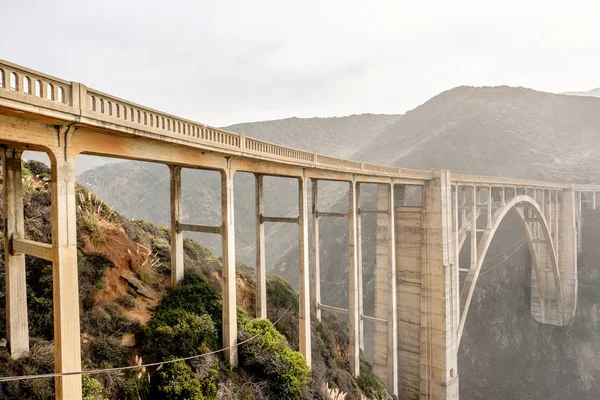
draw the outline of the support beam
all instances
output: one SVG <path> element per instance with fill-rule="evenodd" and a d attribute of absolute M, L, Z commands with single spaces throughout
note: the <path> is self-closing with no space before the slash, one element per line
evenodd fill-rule
<path fill-rule="evenodd" d="M 184 270 L 183 231 L 179 229 L 178 224 L 182 219 L 182 206 L 181 183 L 181 167 L 173 165 L 169 165 L 170 175 L 170 203 L 171 225 L 171 286 L 174 287 L 183 279 Z"/>
<path fill-rule="evenodd" d="M 298 222 L 298 218 L 296 217 L 275 217 L 260 215 L 260 219 L 261 223 L 269 222 L 282 223 L 290 223 L 297 224 Z"/>
<path fill-rule="evenodd" d="M 317 213 L 318 201 L 318 180 L 312 178 L 311 182 L 312 202 L 312 272 L 311 276 L 312 288 L 312 295 L 311 300 L 312 308 L 316 315 L 317 320 L 321 321 L 321 309 L 319 306 L 321 300 L 320 279 L 320 255 L 319 232 L 319 221 Z"/>
<path fill-rule="evenodd" d="M 327 309 L 332 311 L 348 314 L 350 310 L 342 308 L 324 304 L 320 303 L 318 304 L 318 308 L 323 309 Z"/>
<path fill-rule="evenodd" d="M 5 149 L 2 156 L 3 192 L 5 224 L 4 229 L 4 249 L 6 300 L 6 311 L 7 337 L 12 358 L 17 359 L 29 351 L 29 343 L 25 255 L 14 251 L 14 247 L 11 247 L 10 238 L 17 236 L 24 237 L 24 223 L 21 150 Z"/>
<path fill-rule="evenodd" d="M 360 316 L 358 306 L 359 302 L 358 298 L 360 294 L 358 290 L 358 265 L 357 236 L 357 203 L 356 182 L 352 181 L 349 185 L 349 210 L 348 214 L 349 218 L 349 290 L 349 352 L 348 350 L 350 374 L 354 377 L 358 377 L 360 372 L 359 327 Z"/>
<path fill-rule="evenodd" d="M 221 235 L 223 230 L 222 226 L 199 225 L 197 224 L 183 224 L 178 222 L 176 225 L 177 229 L 177 232 L 186 232 L 184 231 L 202 233 L 217 234 Z"/>
<path fill-rule="evenodd" d="M 348 213 L 329 212 L 318 212 L 316 213 L 319 218 L 322 217 L 341 217 L 345 218 L 348 217 Z"/>
<path fill-rule="evenodd" d="M 308 217 L 307 188 L 308 178 L 304 177 L 298 178 L 298 205 L 299 215 L 298 219 L 299 235 L 299 347 L 300 353 L 304 356 L 308 366 L 311 367 L 311 341 L 310 306 L 309 244 L 308 241 Z"/>
<path fill-rule="evenodd" d="M 58 150 L 52 163 L 51 194 L 51 200 L 52 243 L 54 251 L 53 260 L 53 295 L 54 317 L 55 369 L 57 373 L 76 372 L 81 370 L 80 320 L 77 251 L 76 204 L 75 191 L 74 160 L 63 154 L 63 149 Z M 82 400 L 81 375 L 72 375 L 56 377 L 55 384 L 56 400 Z M 63 135 L 68 136 L 68 132 Z"/>
<path fill-rule="evenodd" d="M 226 348 L 224 355 L 226 363 L 233 367 L 237 367 L 238 363 L 237 334 L 236 284 L 234 208 L 234 171 L 230 169 L 221 171 L 221 198 L 222 224 L 223 228 L 222 241 L 222 275 L 223 279 L 222 286 L 223 308 L 223 347 Z"/>
<path fill-rule="evenodd" d="M 263 179 L 262 175 L 255 174 L 255 207 L 256 235 L 256 278 L 257 282 L 256 305 L 256 314 L 257 318 L 267 318 L 267 306 L 266 283 L 266 264 L 265 237 L 264 224 L 260 217 L 264 211 L 264 200 Z"/>
<path fill-rule="evenodd" d="M 16 234 L 13 234 L 12 239 L 12 245 L 11 250 L 13 255 L 29 255 L 34 257 L 43 259 L 49 261 L 53 262 L 53 250 L 52 245 L 38 242 L 31 240 L 19 238 Z"/>

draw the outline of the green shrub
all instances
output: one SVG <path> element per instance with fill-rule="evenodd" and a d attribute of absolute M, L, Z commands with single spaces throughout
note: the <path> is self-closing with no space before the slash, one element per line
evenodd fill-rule
<path fill-rule="evenodd" d="M 102 395 L 103 391 L 103 387 L 101 383 L 97 380 L 87 375 L 82 375 L 82 384 L 83 400 L 103 400 L 108 399 Z"/>
<path fill-rule="evenodd" d="M 263 319 L 256 319 L 246 323 L 238 338 L 240 342 L 248 339 L 257 336 L 239 347 L 240 363 L 252 374 L 269 382 L 272 395 L 292 399 L 299 399 L 311 378 L 311 373 L 302 355 L 290 349 L 284 336 L 277 331 L 270 321 Z"/>
<path fill-rule="evenodd" d="M 217 331 L 221 332 L 222 308 L 221 295 L 215 288 L 213 284 L 204 277 L 195 273 L 187 272 L 179 285 L 168 293 L 153 310 L 155 314 L 159 314 L 163 311 L 168 310 L 181 309 L 199 315 L 208 314 L 215 324 Z"/>
<path fill-rule="evenodd" d="M 205 398 L 202 393 L 202 388 L 193 371 L 185 362 L 181 361 L 174 363 L 165 365 L 163 369 L 158 372 L 158 381 L 155 387 L 154 393 L 154 398 L 159 398 L 165 400 L 204 400 Z"/>
<path fill-rule="evenodd" d="M 388 398 L 386 390 L 384 386 L 375 376 L 372 371 L 371 366 L 361 361 L 361 370 L 360 374 L 357 379 L 357 382 L 364 394 L 370 398 L 379 400 Z"/>
<path fill-rule="evenodd" d="M 206 314 L 200 316 L 182 309 L 169 309 L 156 314 L 151 318 L 147 325 L 145 331 L 146 341 L 143 352 L 160 360 L 164 360 L 176 357 L 185 357 L 199 354 L 216 347 L 218 339 L 216 328 L 210 317 Z"/>

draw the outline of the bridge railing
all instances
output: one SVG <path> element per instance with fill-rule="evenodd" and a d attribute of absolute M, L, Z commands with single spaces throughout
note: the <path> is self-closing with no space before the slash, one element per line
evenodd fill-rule
<path fill-rule="evenodd" d="M 3 97 L 7 97 L 17 101 L 47 108 L 54 108 L 60 111 L 65 111 L 73 107 L 72 82 L 67 81 L 48 75 L 14 64 L 0 60 L 0 88 Z"/>

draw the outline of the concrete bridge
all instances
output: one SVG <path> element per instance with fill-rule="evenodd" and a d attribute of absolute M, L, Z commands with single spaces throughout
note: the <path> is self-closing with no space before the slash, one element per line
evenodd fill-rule
<path fill-rule="evenodd" d="M 53 262 L 55 363 L 57 373 L 81 371 L 74 161 L 79 154 L 92 154 L 168 164 L 171 174 L 172 285 L 183 277 L 183 231 L 210 232 L 222 236 L 223 284 L 223 345 L 227 363 L 237 365 L 237 341 L 233 177 L 236 172 L 248 172 L 256 175 L 256 231 L 257 317 L 266 317 L 265 248 L 264 224 L 268 222 L 297 223 L 299 246 L 299 350 L 311 365 L 311 317 L 319 319 L 322 309 L 332 308 L 348 314 L 350 340 L 349 357 L 350 373 L 359 375 L 359 352 L 364 345 L 363 320 L 375 321 L 375 373 L 387 383 L 388 390 L 404 399 L 458 399 L 457 352 L 483 260 L 499 225 L 508 212 L 519 216 L 532 260 L 531 315 L 542 324 L 567 325 L 573 318 L 577 301 L 577 251 L 580 233 L 582 204 L 595 208 L 598 186 L 565 184 L 451 173 L 447 170 L 421 171 L 357 162 L 281 146 L 215 128 L 154 110 L 93 89 L 0 60 L 0 137 L 4 191 L 7 328 L 11 356 L 20 357 L 29 350 L 24 254 Z M 349 219 L 349 296 L 347 310 L 321 304 L 319 253 L 319 219 L 340 216 Z M 20 154 L 25 150 L 44 151 L 51 159 L 52 243 L 37 243 L 24 237 L 23 196 Z M 181 168 L 214 170 L 221 174 L 222 225 L 216 226 L 182 224 Z M 377 213 L 377 255 L 375 269 L 375 315 L 364 315 L 362 304 L 361 214 Z M 298 217 L 270 217 L 263 205 L 263 176 L 290 177 L 298 180 Z M 340 181 L 349 183 L 348 212 L 335 213 L 318 208 L 318 181 Z M 56 377 L 56 399 L 81 400 L 81 378 L 77 375 Z M 365 184 L 378 185 L 377 209 L 359 209 L 360 187 Z M 459 251 L 467 242 L 471 259 L 467 266 L 459 264 Z M 309 218 L 312 218 L 312 243 L 309 243 Z M 417 201 L 408 202 L 408 193 L 416 193 Z M 308 195 L 312 195 L 312 210 L 308 209 Z"/>

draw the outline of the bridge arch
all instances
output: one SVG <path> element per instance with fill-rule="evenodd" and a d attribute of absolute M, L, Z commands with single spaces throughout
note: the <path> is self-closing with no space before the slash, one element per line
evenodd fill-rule
<path fill-rule="evenodd" d="M 474 268 L 470 269 L 460 294 L 460 319 L 458 331 L 458 342 L 460 343 L 469 308 L 479 275 L 489 247 L 502 221 L 510 213 L 517 215 L 525 233 L 525 237 L 532 260 L 532 285 L 536 287 L 532 292 L 532 303 L 536 294 L 539 305 L 539 309 L 535 311 L 532 307 L 532 316 L 541 323 L 553 323 L 557 325 L 564 325 L 563 295 L 560 272 L 555 245 L 552 240 L 552 234 L 541 207 L 535 199 L 527 195 L 517 195 L 500 208 L 493 214 L 491 228 L 485 230 L 477 246 L 477 261 Z M 557 317 L 555 321 L 548 320 L 545 301 L 550 292 L 541 284 L 542 278 L 542 260 L 545 256 L 553 277 L 555 299 L 557 307 Z M 534 233 L 528 223 L 529 222 L 523 211 L 524 206 L 532 210 L 534 223 L 538 224 L 542 237 L 534 237 Z"/>

